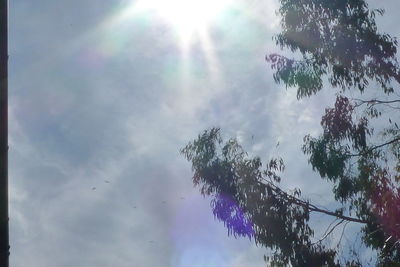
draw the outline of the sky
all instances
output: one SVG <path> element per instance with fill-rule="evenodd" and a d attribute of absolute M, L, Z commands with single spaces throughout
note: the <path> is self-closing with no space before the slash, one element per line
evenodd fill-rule
<path fill-rule="evenodd" d="M 309 133 L 316 135 L 320 132 L 319 122 L 325 108 L 333 102 L 334 90 L 325 90 L 310 99 L 296 100 L 296 91 L 274 83 L 271 70 L 264 59 L 266 54 L 280 52 L 271 38 L 279 31 L 279 19 L 276 15 L 277 4 L 276 0 L 214 0 L 210 5 L 185 4 L 180 0 L 171 0 L 169 5 L 159 1 L 110 0 L 106 1 L 17 0 L 10 2 L 9 71 L 9 174 L 11 267 L 28 266 L 170 266 L 174 267 L 201 266 L 264 266 L 263 256 L 267 251 L 246 239 L 229 236 L 222 223 L 214 219 L 210 206 L 210 199 L 202 197 L 191 181 L 191 166 L 178 151 L 205 129 L 220 127 L 225 138 L 236 137 L 250 155 L 257 155 L 266 160 L 273 156 L 283 156 L 287 167 L 282 185 L 286 189 L 300 188 L 306 197 L 328 207 L 333 204 L 330 184 L 321 180 L 311 169 L 301 151 L 302 137 Z M 386 16 L 378 19 L 381 29 L 397 37 L 399 33 L 395 13 L 399 4 L 394 0 L 388 0 L 383 3 L 371 2 L 372 6 L 387 8 Z M 314 218 L 317 235 L 321 225 L 327 218 Z"/>

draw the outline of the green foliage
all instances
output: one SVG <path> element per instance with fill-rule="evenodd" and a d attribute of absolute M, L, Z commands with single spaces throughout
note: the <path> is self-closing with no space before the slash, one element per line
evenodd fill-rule
<path fill-rule="evenodd" d="M 391 138 L 388 142 L 378 145 L 373 145 L 368 142 L 367 137 L 372 135 L 372 130 L 368 128 L 368 119 L 363 117 L 357 121 L 354 117 L 355 104 L 351 104 L 349 99 L 343 96 L 338 96 L 334 108 L 327 108 L 321 122 L 324 131 L 317 139 L 308 135 L 304 138 L 303 152 L 309 156 L 309 162 L 314 170 L 318 171 L 321 177 L 326 177 L 334 183 L 333 191 L 335 198 L 348 208 L 350 212 L 355 211 L 358 218 L 365 220 L 366 224 L 363 230 L 363 239 L 365 244 L 379 251 L 382 264 L 400 262 L 399 250 L 400 236 L 400 225 L 398 221 L 400 217 L 399 171 L 397 167 L 400 163 L 398 155 L 399 141 L 399 132 L 390 127 L 384 131 L 384 136 Z"/>
<path fill-rule="evenodd" d="M 294 52 L 300 52 L 302 59 L 296 60 L 273 54 L 267 58 L 275 72 L 274 77 L 275 81 L 282 82 L 289 87 L 298 87 L 298 98 L 312 95 L 322 89 L 322 81 L 324 74 L 331 85 L 342 90 L 354 88 L 363 91 L 373 81 L 377 82 L 387 95 L 393 92 L 392 81 L 399 82 L 399 65 L 396 58 L 397 48 L 397 41 L 388 35 L 379 33 L 375 21 L 376 14 L 383 15 L 383 10 L 369 10 L 366 2 L 362 0 L 338 0 L 334 1 L 312 0 L 281 0 L 281 6 L 278 12 L 282 17 L 282 32 L 276 36 L 276 42 L 282 48 L 288 48 Z M 309 157 L 309 162 L 314 170 L 334 183 L 333 192 L 337 200 L 348 206 L 350 213 L 353 209 L 358 217 L 368 221 L 364 229 L 364 242 L 381 252 L 380 260 L 384 263 L 393 262 L 398 256 L 400 227 L 395 221 L 400 218 L 398 192 L 400 175 L 399 146 L 400 134 L 398 125 L 389 118 L 390 125 L 385 127 L 381 132 L 386 139 L 382 144 L 374 145 L 370 140 L 377 140 L 377 136 L 373 134 L 373 129 L 369 127 L 370 121 L 382 116 L 383 110 L 378 104 L 396 103 L 400 100 L 384 101 L 352 101 L 344 95 L 338 95 L 334 108 L 327 108 L 321 122 L 323 134 L 317 138 L 305 136 L 303 150 Z M 359 109 L 366 104 L 362 117 L 357 119 L 355 110 Z M 396 239 L 391 247 L 387 245 L 386 239 Z"/>
<path fill-rule="evenodd" d="M 309 162 L 310 162 L 314 170 L 318 170 L 321 176 L 322 177 L 326 177 L 329 179 L 334 181 L 343 176 L 345 171 L 345 161 L 347 157 L 347 151 L 346 147 L 337 147 L 335 143 L 330 141 L 323 137 L 319 139 L 313 138 L 309 135 L 304 138 L 305 144 L 303 147 L 303 151 L 308 154 L 310 154 Z"/>
<path fill-rule="evenodd" d="M 180 151 L 192 164 L 194 184 L 200 187 L 201 194 L 213 197 L 212 204 L 214 216 L 223 222 L 228 229 L 228 233 L 237 236 L 246 236 L 254 239 L 256 243 L 276 251 L 270 261 L 271 266 L 286 266 L 289 262 L 294 266 L 321 266 L 325 264 L 329 266 L 336 266 L 334 262 L 335 252 L 331 250 L 325 250 L 319 245 L 313 245 L 310 240 L 314 233 L 308 224 L 310 211 L 306 202 L 299 203 L 300 190 L 296 190 L 291 196 L 277 187 L 281 179 L 280 174 L 284 169 L 284 165 L 282 159 L 273 159 L 262 169 L 263 165 L 258 157 L 252 158 L 248 157 L 236 140 L 232 138 L 223 144 L 219 128 L 214 128 L 205 132 Z"/>
<path fill-rule="evenodd" d="M 298 88 L 298 98 L 309 96 L 322 89 L 322 79 L 325 74 L 331 85 L 343 89 L 356 87 L 362 92 L 371 81 L 377 81 L 385 93 L 394 92 L 389 81 L 395 80 L 399 82 L 400 78 L 398 69 L 399 65 L 396 59 L 397 45 L 397 40 L 386 34 L 379 34 L 374 16 L 383 14 L 383 10 L 369 10 L 367 3 L 363 0 L 336 0 L 332 1 L 320 0 L 280 0 L 280 7 L 278 13 L 281 17 L 282 32 L 275 37 L 276 43 L 282 48 L 287 48 L 294 52 L 299 51 L 303 57 L 299 61 L 275 54 L 266 57 L 276 71 L 274 77 L 277 82 L 283 81 L 286 86 Z"/>
<path fill-rule="evenodd" d="M 332 191 L 341 208 L 334 211 L 324 210 L 300 198 L 300 190 L 296 189 L 293 194 L 285 193 L 279 186 L 284 168 L 283 159 L 273 159 L 264 166 L 258 157 L 250 158 L 234 138 L 224 143 L 218 128 L 206 131 L 180 151 L 192 164 L 194 184 L 200 187 L 201 194 L 213 197 L 212 205 L 214 216 L 225 223 L 229 234 L 253 238 L 256 243 L 272 250 L 275 254 L 265 259 L 273 266 L 336 266 L 338 262 L 336 257 L 337 251 L 311 242 L 313 231 L 309 223 L 310 212 L 319 212 L 349 222 L 362 223 L 362 243 L 378 251 L 378 262 L 380 266 L 399 266 L 400 259 L 400 131 L 397 113 L 400 108 L 400 99 L 368 100 L 352 99 L 346 96 L 347 90 L 354 89 L 363 92 L 372 83 L 378 84 L 385 97 L 394 96 L 393 82 L 400 83 L 400 67 L 396 58 L 397 40 L 386 34 L 379 33 L 375 20 L 376 15 L 383 15 L 383 10 L 370 10 L 365 0 L 280 0 L 279 14 L 281 18 L 282 32 L 275 37 L 276 45 L 302 55 L 296 60 L 277 54 L 271 54 L 266 58 L 275 72 L 273 77 L 277 83 L 283 83 L 288 87 L 297 87 L 297 98 L 313 95 L 323 88 L 325 78 L 339 92 L 333 107 L 326 109 L 321 121 L 322 133 L 316 137 L 308 135 L 304 138 L 303 152 L 308 157 L 311 168 L 333 184 Z M 358 256 L 354 253 L 354 258 L 342 262 L 347 266 L 362 266 Z M 377 123 L 383 116 L 388 124 Z"/>

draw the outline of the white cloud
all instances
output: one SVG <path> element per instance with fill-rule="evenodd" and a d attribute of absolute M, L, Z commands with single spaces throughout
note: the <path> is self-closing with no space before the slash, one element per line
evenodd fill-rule
<path fill-rule="evenodd" d="M 277 51 L 271 39 L 272 31 L 276 31 L 274 16 L 267 17 L 269 27 L 261 23 L 265 15 L 272 15 L 275 4 L 254 1 L 223 19 L 230 22 L 210 30 L 211 54 L 220 67 L 217 72 L 207 65 L 211 59 L 204 54 L 200 44 L 191 47 L 190 62 L 185 63 L 173 33 L 160 21 L 140 17 L 126 25 L 116 25 L 112 19 L 125 1 L 110 1 L 101 4 L 97 1 L 38 1 L 17 1 L 11 6 L 10 67 L 10 208 L 11 266 L 189 266 L 187 261 L 204 266 L 262 266 L 264 249 L 255 247 L 249 240 L 229 238 L 222 223 L 215 221 L 209 207 L 209 200 L 201 198 L 199 192 L 192 187 L 190 166 L 179 153 L 179 149 L 205 129 L 219 125 L 226 137 L 237 137 L 248 151 L 267 159 L 272 155 L 283 155 L 288 167 L 283 184 L 288 188 L 298 187 L 324 205 L 330 204 L 329 185 L 313 174 L 300 150 L 303 134 L 319 132 L 319 117 L 332 96 L 325 92 L 310 100 L 296 101 L 295 91 L 275 86 L 269 66 L 264 62 L 265 53 Z M 200 258 L 202 253 L 210 258 Z"/>

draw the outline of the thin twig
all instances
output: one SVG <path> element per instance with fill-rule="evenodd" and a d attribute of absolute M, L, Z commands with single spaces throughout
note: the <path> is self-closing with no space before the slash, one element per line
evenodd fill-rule
<path fill-rule="evenodd" d="M 371 105 L 382 104 L 383 104 L 400 103 L 400 99 L 386 101 L 384 100 L 379 100 L 375 99 L 369 100 L 364 100 L 355 98 L 352 100 L 355 100 L 357 101 L 362 102 L 356 105 L 357 107 L 362 105 L 365 104 Z"/>
<path fill-rule="evenodd" d="M 335 228 L 345 221 L 345 220 L 342 219 L 342 220 L 337 223 L 336 225 L 331 228 L 329 232 L 324 235 L 321 239 L 311 244 L 314 245 L 321 242 L 325 239 L 332 233 Z"/>
<path fill-rule="evenodd" d="M 385 143 L 378 145 L 372 147 L 366 150 L 356 154 L 347 154 L 347 156 L 352 157 L 360 156 L 365 155 L 371 152 L 376 149 L 381 148 L 381 147 L 389 145 L 396 142 L 400 141 L 400 137 L 398 137 L 394 139 Z"/>

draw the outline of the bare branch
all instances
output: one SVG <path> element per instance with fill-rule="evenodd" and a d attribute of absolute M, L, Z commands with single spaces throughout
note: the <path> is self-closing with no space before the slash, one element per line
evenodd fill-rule
<path fill-rule="evenodd" d="M 342 229 L 342 232 L 339 240 L 337 246 L 338 246 L 338 248 L 341 243 L 345 230 L 347 225 L 348 225 L 349 221 L 347 221 L 344 225 Z"/>
<path fill-rule="evenodd" d="M 267 180 L 265 180 L 271 188 L 274 191 L 279 194 L 284 195 L 287 199 L 291 201 L 295 204 L 303 207 L 311 212 L 314 212 L 321 213 L 341 219 L 346 221 L 359 223 L 366 224 L 368 223 L 368 221 L 352 217 L 346 216 L 342 214 L 324 209 L 319 208 L 316 206 L 294 196 L 287 193 L 278 187 L 274 184 Z M 258 183 L 266 187 L 267 185 L 260 182 Z"/>
<path fill-rule="evenodd" d="M 365 155 L 371 152 L 376 149 L 392 144 L 396 142 L 400 141 L 400 137 L 397 137 L 385 143 L 378 145 L 372 147 L 359 153 L 355 154 L 349 154 L 346 156 L 353 157 Z"/>
<path fill-rule="evenodd" d="M 387 104 L 396 103 L 400 103 L 400 99 L 390 100 L 389 101 L 373 99 L 369 100 L 365 100 L 354 98 L 353 99 L 353 100 L 361 102 L 356 104 L 356 107 L 358 107 L 364 104 L 366 104 L 372 106 L 378 104 Z"/>
<path fill-rule="evenodd" d="M 319 240 L 313 243 L 312 245 L 314 245 L 321 242 L 325 239 L 332 233 L 334 229 L 342 223 L 344 222 L 344 219 L 343 219 L 340 221 L 335 225 L 331 228 L 329 232 L 325 233 L 323 237 Z"/>

